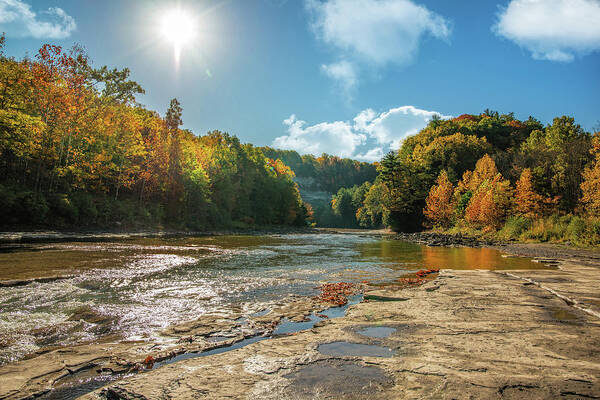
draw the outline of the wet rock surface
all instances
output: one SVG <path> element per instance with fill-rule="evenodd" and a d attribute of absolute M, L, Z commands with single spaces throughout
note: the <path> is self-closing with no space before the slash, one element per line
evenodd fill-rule
<path fill-rule="evenodd" d="M 413 233 L 398 233 L 392 237 L 395 239 L 431 246 L 440 246 L 453 247 L 457 246 L 476 247 L 499 245 L 503 245 L 500 242 L 486 239 L 481 239 L 460 234 L 448 234 L 433 232 L 417 232 Z"/>
<path fill-rule="evenodd" d="M 320 353 L 331 356 L 340 357 L 392 357 L 395 353 L 392 349 L 376 345 L 350 342 L 344 341 L 337 341 L 328 343 L 320 344 L 317 349 Z"/>
<path fill-rule="evenodd" d="M 355 398 L 480 398 L 501 399 L 524 398 L 594 398 L 600 395 L 600 319 L 567 303 L 562 298 L 535 284 L 525 285 L 519 274 L 524 271 L 511 271 L 512 276 L 499 271 L 441 271 L 438 278 L 419 287 L 379 289 L 368 294 L 390 297 L 407 297 L 405 302 L 368 302 L 351 306 L 346 317 L 325 322 L 311 330 L 260 342 L 221 355 L 187 360 L 144 374 L 134 376 L 85 397 L 89 399 L 108 398 L 256 398 L 272 399 Z M 600 282 L 600 269 L 560 261 L 560 270 L 526 271 L 527 276 L 543 279 L 554 275 L 563 278 L 554 289 L 559 295 L 567 290 L 576 301 Z M 319 345 L 338 341 L 376 345 L 397 349 L 397 353 L 390 358 L 350 355 L 327 355 L 319 351 Z M 385 338 L 361 338 L 357 332 L 368 326 L 393 326 L 398 330 Z M 572 278 L 585 275 L 586 284 Z M 118 391 L 121 397 L 110 397 Z"/>
<path fill-rule="evenodd" d="M 360 335 L 376 338 L 384 338 L 388 337 L 398 330 L 395 328 L 384 326 L 367 326 L 355 331 Z"/>
<path fill-rule="evenodd" d="M 85 395 L 83 399 L 187 399 L 191 398 L 302 399 L 474 398 L 507 399 L 600 398 L 600 261 L 584 252 L 579 260 L 576 253 L 556 253 L 554 258 L 545 253 L 544 263 L 551 257 L 558 270 L 504 271 L 440 271 L 439 275 L 421 286 L 387 286 L 368 289 L 365 297 L 402 299 L 403 301 L 370 301 L 350 306 L 345 318 L 325 319 L 306 331 L 258 341 L 232 351 L 187 359 L 146 370 L 143 361 L 150 354 L 157 360 L 167 360 L 174 355 L 210 349 L 260 334 L 269 334 L 281 319 L 304 320 L 323 305 L 306 298 L 295 298 L 284 304 L 274 304 L 266 315 L 211 315 L 165 330 L 164 335 L 180 343 L 99 343 L 64 349 L 49 349 L 28 360 L 0 367 L 0 398 L 25 398 L 34 394 L 69 395 L 73 393 L 48 390 L 88 382 L 91 377 L 117 376 L 121 379 Z M 322 344 L 344 342 L 394 349 L 393 357 L 352 354 L 325 354 L 319 350 Z M 397 330 L 386 337 L 371 337 L 359 334 L 367 327 L 389 327 Z M 81 319 L 95 317 L 82 310 Z"/>
<path fill-rule="evenodd" d="M 342 360 L 321 360 L 304 366 L 293 372 L 283 376 L 290 381 L 285 391 L 290 397 L 311 398 L 343 398 L 347 399 L 376 398 L 385 398 L 382 392 L 393 385 L 393 378 L 382 369 L 376 366 L 362 365 L 358 362 Z"/>

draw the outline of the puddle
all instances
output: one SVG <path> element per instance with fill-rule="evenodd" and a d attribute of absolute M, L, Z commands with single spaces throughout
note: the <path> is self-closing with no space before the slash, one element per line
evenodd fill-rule
<path fill-rule="evenodd" d="M 287 389 L 290 398 L 341 398 L 345 399 L 360 398 L 376 393 L 385 388 L 393 385 L 393 381 L 381 368 L 374 366 L 363 366 L 355 362 L 340 360 L 323 360 L 309 364 L 294 372 L 283 376 L 291 382 Z"/>
<path fill-rule="evenodd" d="M 553 319 L 560 321 L 573 321 L 578 319 L 578 316 L 571 312 L 567 310 L 560 308 L 554 308 L 552 309 L 551 310 L 551 315 Z"/>
<path fill-rule="evenodd" d="M 358 303 L 362 300 L 362 295 L 354 295 L 348 297 L 348 302 L 346 305 L 339 307 L 332 307 L 325 310 L 320 313 L 314 313 L 308 316 L 309 321 L 295 322 L 291 321 L 284 317 L 272 334 L 275 335 L 273 336 L 293 333 L 313 328 L 316 323 L 328 319 L 338 318 L 344 316 L 349 306 Z M 328 318 L 321 317 L 323 316 Z"/>
<path fill-rule="evenodd" d="M 324 319 L 313 314 L 311 314 L 308 321 L 295 322 L 290 320 L 286 318 L 283 318 L 277 327 L 273 332 L 273 336 L 289 334 L 313 328 L 316 323 Z"/>
<path fill-rule="evenodd" d="M 158 368 L 164 365 L 171 364 L 182 360 L 218 354 L 244 347 L 250 344 L 271 338 L 266 336 L 254 336 L 242 340 L 231 345 L 221 347 L 197 353 L 184 353 L 164 361 L 158 362 L 154 365 L 154 369 Z M 309 321 L 301 322 L 293 322 L 284 318 L 273 332 L 272 336 L 281 335 L 299 332 L 307 329 L 311 329 L 316 323 L 325 319 L 314 313 L 309 316 Z M 349 306 L 358 303 L 362 300 L 362 295 L 348 296 L 348 304 L 341 307 L 332 307 L 323 311 L 320 315 L 324 315 L 330 318 L 336 318 L 344 316 Z"/>
<path fill-rule="evenodd" d="M 318 351 L 324 354 L 332 356 L 357 356 L 380 357 L 392 357 L 395 353 L 392 349 L 381 346 L 347 342 L 341 341 L 318 345 Z"/>
<path fill-rule="evenodd" d="M 271 310 L 268 308 L 265 309 L 260 311 L 259 311 L 250 315 L 250 317 L 261 317 L 267 315 Z"/>
<path fill-rule="evenodd" d="M 219 336 L 211 336 L 213 337 L 208 337 L 204 339 L 207 341 L 213 343 L 215 343 L 227 341 L 233 339 L 233 337 Z"/>
<path fill-rule="evenodd" d="M 39 399 L 48 400 L 70 400 L 79 398 L 79 397 L 91 392 L 104 386 L 111 382 L 121 379 L 124 376 L 120 375 L 105 375 L 97 376 L 86 379 L 82 379 L 81 381 L 65 385 L 59 386 L 44 394 L 38 397 Z"/>
<path fill-rule="evenodd" d="M 358 334 L 365 336 L 376 338 L 385 338 L 389 336 L 397 330 L 396 328 L 380 326 L 374 326 L 372 327 L 367 327 L 357 331 Z"/>
<path fill-rule="evenodd" d="M 385 296 L 371 295 L 365 295 L 363 300 L 370 301 L 388 302 L 393 301 L 406 301 L 410 299 L 406 298 L 390 297 Z"/>

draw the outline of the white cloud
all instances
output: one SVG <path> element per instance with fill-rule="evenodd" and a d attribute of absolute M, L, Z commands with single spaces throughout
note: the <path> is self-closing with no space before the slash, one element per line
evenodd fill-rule
<path fill-rule="evenodd" d="M 284 121 L 284 125 L 288 126 L 288 135 L 275 138 L 273 142 L 273 147 L 284 149 L 292 149 L 304 154 L 314 154 L 319 155 L 325 152 L 338 155 L 342 157 L 348 157 L 352 156 L 356 148 L 366 140 L 366 135 L 355 132 L 348 123 L 340 121 L 329 123 L 327 122 L 305 127 L 306 122 L 297 119 L 294 114 Z"/>
<path fill-rule="evenodd" d="M 339 61 L 341 62 L 334 63 L 327 65 L 322 65 L 321 69 L 326 75 L 335 80 L 339 83 L 342 88 L 347 96 L 350 97 L 352 90 L 356 85 L 358 81 L 357 72 L 355 66 L 351 63 L 347 61 Z"/>
<path fill-rule="evenodd" d="M 381 67 L 388 64 L 403 65 L 410 63 L 417 53 L 422 38 L 426 35 L 441 39 L 449 38 L 451 31 L 450 23 L 444 18 L 411 0 L 305 0 L 306 7 L 312 16 L 312 28 L 317 38 L 335 50 L 337 58 L 345 60 L 332 65 L 344 64 L 347 71 L 352 66 L 354 82 L 356 86 L 358 65 L 366 64 L 370 66 Z M 333 78 L 339 79 L 327 69 L 323 71 Z"/>
<path fill-rule="evenodd" d="M 436 112 L 424 110 L 411 106 L 402 106 L 378 114 L 372 109 L 363 110 L 350 122 L 345 121 L 327 122 L 306 126 L 306 122 L 297 120 L 295 114 L 283 122 L 288 128 L 287 135 L 278 137 L 274 140 L 272 145 L 277 148 L 297 150 L 300 154 L 312 154 L 319 155 L 325 153 L 367 161 L 376 161 L 381 159 L 388 151 L 399 148 L 403 140 L 408 136 L 416 133 L 427 125 L 428 121 L 435 115 L 439 115 L 443 118 L 450 118 L 450 116 L 443 116 Z"/>
<path fill-rule="evenodd" d="M 18 37 L 31 37 L 41 39 L 63 39 L 69 37 L 76 28 L 75 20 L 62 9 L 57 7 L 48 8 L 46 11 L 42 11 L 39 15 L 32 11 L 30 5 L 18 0 L 0 0 L 0 30 L 5 31 L 7 36 Z"/>
<path fill-rule="evenodd" d="M 439 115 L 443 118 L 451 118 L 448 116 L 442 116 L 436 112 L 419 109 L 412 106 L 404 106 L 393 108 L 378 115 L 371 109 L 364 110 L 354 118 L 355 128 L 366 133 L 375 140 L 379 144 L 385 144 L 389 145 L 391 149 L 398 149 L 403 139 L 408 136 L 418 133 L 434 115 Z"/>
<path fill-rule="evenodd" d="M 593 51 L 600 50 L 600 1 L 596 0 L 512 0 L 507 7 L 501 10 L 497 23 L 492 28 L 496 34 L 511 40 L 532 53 L 532 58 L 566 62 L 572 61 L 576 55 L 584 55 Z"/>
<path fill-rule="evenodd" d="M 365 151 L 367 152 L 357 154 L 352 157 L 353 158 L 357 160 L 371 162 L 380 161 L 383 157 L 385 154 L 384 149 L 381 147 L 376 147 Z"/>

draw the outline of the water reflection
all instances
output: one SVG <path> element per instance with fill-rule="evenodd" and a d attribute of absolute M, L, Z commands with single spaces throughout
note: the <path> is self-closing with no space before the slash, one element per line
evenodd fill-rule
<path fill-rule="evenodd" d="M 360 253 L 362 258 L 386 263 L 388 268 L 417 269 L 427 268 L 440 269 L 456 269 L 469 270 L 480 269 L 484 270 L 537 269 L 544 267 L 525 258 L 515 257 L 503 257 L 501 252 L 490 248 L 446 247 L 432 247 L 394 240 L 382 240 L 377 242 L 360 244 Z"/>
<path fill-rule="evenodd" d="M 112 242 L 37 244 L 0 252 L 0 280 L 67 274 L 74 277 L 57 281 L 13 287 L 0 287 L 0 363 L 14 361 L 46 345 L 64 345 L 99 339 L 107 335 L 119 335 L 123 338 L 164 340 L 158 333 L 167 326 L 213 312 L 231 315 L 242 310 L 246 315 L 271 308 L 291 294 L 316 295 L 315 287 L 322 281 L 387 282 L 422 268 L 491 269 L 544 268 L 542 264 L 519 258 L 504 258 L 497 250 L 485 249 L 428 247 L 392 240 L 345 234 L 307 234 L 303 235 L 229 236 L 190 238 L 121 240 Z"/>

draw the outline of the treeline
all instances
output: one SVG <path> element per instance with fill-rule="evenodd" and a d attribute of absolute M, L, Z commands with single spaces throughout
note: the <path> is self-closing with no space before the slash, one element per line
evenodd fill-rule
<path fill-rule="evenodd" d="M 350 187 L 354 185 L 359 185 L 367 181 L 373 181 L 377 175 L 377 170 L 375 165 L 370 163 L 330 155 L 325 153 L 318 157 L 311 155 L 301 155 L 293 150 L 281 150 L 263 146 L 262 151 L 266 156 L 275 159 L 280 159 L 293 170 L 297 178 L 306 178 L 300 183 L 309 189 L 320 190 L 333 193 L 337 192 L 341 187 Z"/>
<path fill-rule="evenodd" d="M 129 79 L 129 69 L 93 68 L 84 52 L 76 47 L 67 51 L 58 46 L 44 45 L 33 59 L 16 60 L 0 54 L 0 217 L 4 226 L 133 226 L 153 226 L 157 224 L 197 229 L 216 227 L 281 224 L 286 225 L 305 225 L 311 213 L 301 199 L 291 171 L 283 162 L 266 157 L 260 149 L 240 142 L 236 137 L 216 131 L 200 137 L 187 130 L 180 129 L 182 108 L 174 98 L 164 118 L 136 103 L 136 95 L 145 92 L 137 83 Z M 0 46 L 5 44 L 2 36 Z"/>
<path fill-rule="evenodd" d="M 353 215 L 341 214 L 338 209 L 332 209 L 331 203 L 332 197 L 339 190 L 346 191 L 351 189 L 345 189 L 355 186 L 357 187 L 368 181 L 373 181 L 377 176 L 376 164 L 369 163 L 330 155 L 325 153 L 318 157 L 311 155 L 301 155 L 293 150 L 282 150 L 263 146 L 262 151 L 268 157 L 281 160 L 292 169 L 296 176 L 295 180 L 299 186 L 302 198 L 310 203 L 314 223 L 320 227 L 350 227 L 355 228 L 359 227 Z M 347 210 L 345 200 L 340 203 L 343 209 Z"/>
<path fill-rule="evenodd" d="M 532 117 L 524 121 L 515 119 L 513 114 L 502 114 L 488 110 L 479 115 L 465 115 L 449 120 L 434 119 L 419 133 L 406 139 L 399 151 L 388 154 L 381 162 L 378 169 L 379 175 L 365 195 L 361 204 L 355 201 L 343 212 L 349 216 L 353 210 L 356 223 L 364 227 L 384 225 L 398 231 L 413 231 L 429 227 L 472 233 L 492 233 L 505 238 L 548 240 L 569 240 L 583 244 L 600 243 L 600 133 L 592 134 L 586 132 L 570 117 L 555 118 L 552 124 L 545 126 Z M 340 208 L 339 203 L 348 204 L 348 196 L 342 189 L 332 201 L 333 209 Z M 365 189 L 349 189 L 360 198 Z"/>

